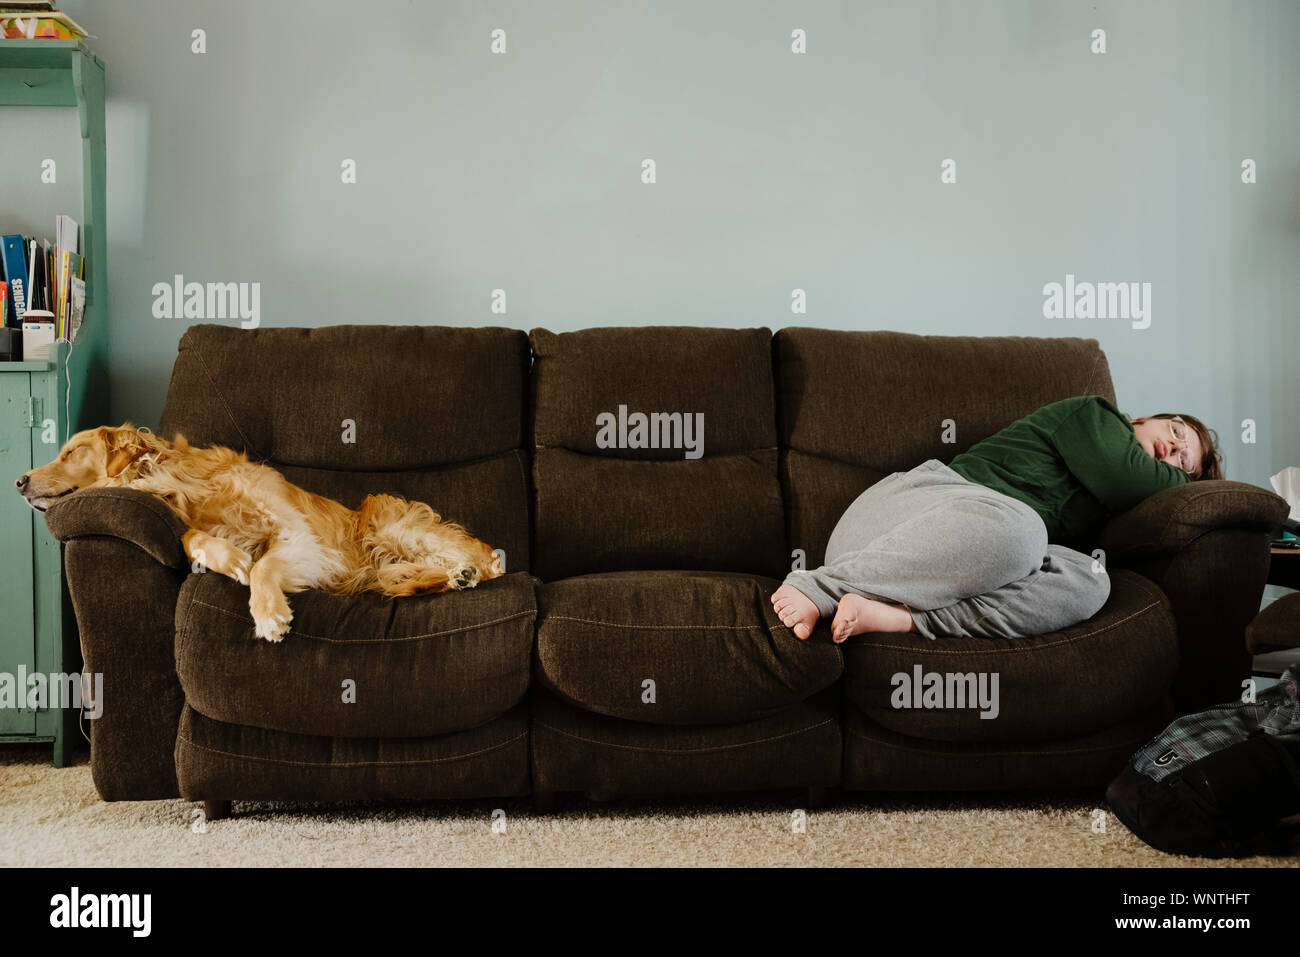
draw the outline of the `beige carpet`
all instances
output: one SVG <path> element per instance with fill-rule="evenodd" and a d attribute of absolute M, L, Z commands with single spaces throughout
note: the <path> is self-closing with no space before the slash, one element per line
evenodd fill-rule
<path fill-rule="evenodd" d="M 799 791 L 702 800 L 661 799 L 593 804 L 573 796 L 550 815 L 536 815 L 527 800 L 333 805 L 273 805 L 236 802 L 234 818 L 209 823 L 204 834 L 192 830 L 196 805 L 180 800 L 108 803 L 98 800 L 84 755 L 73 768 L 52 769 L 49 747 L 2 745 L 0 749 L 0 865 L 71 866 L 429 866 L 1069 866 L 1296 866 L 1295 857 L 1256 857 L 1228 863 L 1170 856 L 1147 848 L 1107 811 L 1104 832 L 1093 831 L 1093 809 L 1100 806 L 1100 795 L 1076 793 L 905 797 L 839 796 L 829 809 L 808 811 L 805 833 L 794 833 L 792 811 L 799 806 Z M 493 833 L 493 811 L 503 809 L 505 833 Z"/>

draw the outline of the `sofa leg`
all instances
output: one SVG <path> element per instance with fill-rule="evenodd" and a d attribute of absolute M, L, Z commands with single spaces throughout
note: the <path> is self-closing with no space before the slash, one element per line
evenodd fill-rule
<path fill-rule="evenodd" d="M 229 800 L 204 800 L 204 816 L 206 821 L 210 822 L 230 817 L 232 809 L 232 802 Z"/>
<path fill-rule="evenodd" d="M 807 787 L 806 802 L 808 809 L 814 809 L 824 807 L 827 799 L 827 788 L 824 786 L 811 785 Z"/>
<path fill-rule="evenodd" d="M 535 811 L 540 814 L 550 813 L 554 808 L 554 792 L 550 790 L 535 790 L 533 794 L 533 803 Z"/>

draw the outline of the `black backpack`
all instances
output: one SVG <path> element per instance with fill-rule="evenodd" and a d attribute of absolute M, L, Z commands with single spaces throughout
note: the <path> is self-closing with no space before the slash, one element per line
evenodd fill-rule
<path fill-rule="evenodd" d="M 1272 828 L 1282 819 L 1300 812 L 1300 669 L 1290 667 L 1275 686 L 1258 695 L 1255 702 L 1233 702 L 1179 718 L 1142 748 L 1108 788 L 1105 796 L 1118 819 L 1147 844 L 1168 853 L 1220 857 L 1260 852 L 1259 841 L 1276 835 Z"/>

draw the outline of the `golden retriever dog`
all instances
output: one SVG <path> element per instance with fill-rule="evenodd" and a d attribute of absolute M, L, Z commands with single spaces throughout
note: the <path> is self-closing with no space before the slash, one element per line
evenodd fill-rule
<path fill-rule="evenodd" d="M 196 448 L 178 433 L 171 442 L 128 423 L 119 428 L 105 426 L 76 433 L 53 462 L 23 474 L 15 485 L 31 506 L 42 511 L 57 500 L 82 488 L 129 487 L 152 493 L 163 499 L 188 527 L 181 542 L 190 560 L 251 587 L 250 608 L 257 636 L 276 643 L 288 633 L 293 614 L 285 595 L 313 588 L 344 595 L 373 590 L 392 597 L 464 589 L 502 575 L 501 563 L 490 547 L 456 524 L 444 522 L 429 505 L 386 494 L 369 495 L 356 511 L 291 484 L 273 468 L 250 461 L 246 455 L 226 447 Z"/>

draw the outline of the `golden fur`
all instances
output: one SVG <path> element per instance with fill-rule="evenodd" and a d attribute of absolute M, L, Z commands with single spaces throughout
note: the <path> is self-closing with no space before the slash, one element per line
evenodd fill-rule
<path fill-rule="evenodd" d="M 28 502 L 41 512 L 61 496 L 89 487 L 129 487 L 152 493 L 163 499 L 188 527 L 181 542 L 191 561 L 248 585 L 256 635 L 277 642 L 288 632 L 293 614 L 285 595 L 313 588 L 344 595 L 373 590 L 392 597 L 467 588 L 503 574 L 500 561 L 489 546 L 458 525 L 444 522 L 429 505 L 386 494 L 368 496 L 356 511 L 291 484 L 273 468 L 251 462 L 246 455 L 226 447 L 195 448 L 180 433 L 170 442 L 128 423 L 117 429 L 106 426 L 74 434 L 55 461 L 26 473 L 15 483 Z"/>

